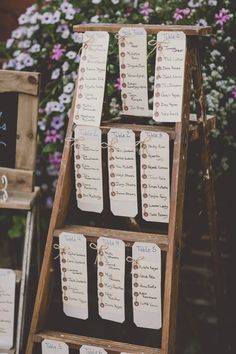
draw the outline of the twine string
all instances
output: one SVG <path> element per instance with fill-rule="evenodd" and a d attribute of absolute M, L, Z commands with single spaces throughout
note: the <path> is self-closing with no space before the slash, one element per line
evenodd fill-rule
<path fill-rule="evenodd" d="M 7 190 L 8 186 L 8 180 L 6 175 L 2 175 L 1 179 L 2 185 L 3 183 L 3 187 L 0 191 L 2 194 L 2 200 L 3 202 L 7 202 L 8 198 L 8 194 Z"/>
<path fill-rule="evenodd" d="M 96 259 L 95 260 L 94 264 L 97 264 L 98 262 L 99 255 L 100 257 L 104 257 L 106 260 L 107 262 L 107 257 L 105 256 L 104 251 L 108 250 L 109 247 L 104 245 L 101 245 L 99 248 L 96 243 L 90 243 L 89 247 L 92 249 L 97 251 Z"/>

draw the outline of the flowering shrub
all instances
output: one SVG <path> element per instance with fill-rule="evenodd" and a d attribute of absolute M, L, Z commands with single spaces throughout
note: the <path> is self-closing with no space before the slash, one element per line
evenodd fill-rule
<path fill-rule="evenodd" d="M 170 0 L 131 1 L 127 0 L 73 0 L 69 1 L 55 0 L 38 0 L 36 4 L 30 7 L 19 18 L 19 27 L 14 31 L 3 49 L 7 60 L 3 65 L 5 69 L 28 70 L 34 70 L 42 72 L 42 93 L 40 105 L 39 139 L 38 175 L 41 184 L 48 196 L 48 206 L 51 206 L 50 192 L 54 189 L 59 168 L 65 130 L 67 113 L 70 107 L 80 57 L 78 52 L 84 36 L 80 33 L 73 33 L 72 26 L 83 22 L 106 22 L 172 24 L 188 24 L 213 25 L 214 33 L 211 39 L 204 39 L 205 57 L 204 73 L 208 112 L 216 114 L 218 119 L 218 127 L 213 134 L 217 142 L 216 146 L 218 174 L 227 169 L 228 165 L 227 157 L 220 152 L 229 146 L 236 146 L 231 131 L 236 108 L 236 82 L 230 60 L 234 52 L 235 39 L 231 35 L 234 18 L 233 1 L 201 0 L 180 1 Z M 108 95 L 107 110 L 111 116 L 116 116 L 121 107 L 119 98 L 120 82 L 118 77 L 117 46 L 115 39 L 111 39 L 107 78 L 107 91 Z M 149 64 L 149 88 L 151 93 L 153 87 L 153 68 Z"/>

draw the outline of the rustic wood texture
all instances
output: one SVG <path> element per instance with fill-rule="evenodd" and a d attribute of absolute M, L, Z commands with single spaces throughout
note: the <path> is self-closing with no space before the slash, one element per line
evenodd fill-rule
<path fill-rule="evenodd" d="M 32 192 L 32 186 L 34 185 L 34 181 L 35 173 L 32 171 L 23 170 L 17 169 L 13 169 L 0 167 L 0 176 L 5 175 L 6 175 L 8 182 L 8 191 L 28 192 Z"/>
<path fill-rule="evenodd" d="M 127 246 L 132 246 L 132 244 L 138 240 L 141 242 L 153 242 L 157 244 L 163 251 L 168 251 L 168 236 L 166 235 L 146 233 L 120 230 L 100 228 L 84 226 L 70 225 L 64 227 L 61 229 L 56 229 L 53 235 L 58 237 L 61 232 L 79 233 L 85 235 L 87 240 L 94 242 L 96 238 L 103 237 L 101 236 L 112 238 L 116 238 L 125 241 Z"/>
<path fill-rule="evenodd" d="M 10 209 L 23 210 L 28 211 L 26 210 L 31 210 L 38 195 L 40 190 L 39 187 L 35 187 L 34 192 L 28 193 L 30 192 L 23 192 L 13 191 L 8 193 L 9 195 L 7 202 L 0 202 L 0 209 Z"/>
<path fill-rule="evenodd" d="M 75 349 L 79 349 L 83 345 L 88 345 L 101 347 L 105 349 L 109 354 L 119 354 L 124 351 L 130 354 L 162 354 L 162 351 L 160 349 L 142 346 L 134 345 L 133 344 L 117 342 L 109 340 L 95 338 L 76 335 L 47 330 L 40 333 L 34 335 L 33 340 L 36 342 L 42 342 L 42 340 L 47 339 L 62 341 L 66 343 L 70 348 Z"/>
<path fill-rule="evenodd" d="M 211 34 L 212 30 L 211 26 L 195 26 L 173 25 L 155 25 L 133 24 L 126 24 L 122 23 L 118 24 L 107 23 L 101 24 L 93 24 L 82 24 L 73 26 L 73 30 L 76 32 L 95 31 L 107 31 L 112 33 L 116 33 L 123 27 L 140 27 L 145 29 L 147 33 L 151 34 L 155 34 L 161 31 L 183 31 L 186 35 L 191 36 L 203 36 Z"/>
<path fill-rule="evenodd" d="M 35 170 L 36 159 L 37 139 L 37 130 L 38 108 L 38 96 L 32 96 L 25 94 L 19 93 L 18 110 L 17 127 L 16 154 L 15 167 L 21 169 L 31 170 Z"/>
<path fill-rule="evenodd" d="M 6 70 L 0 70 L 0 93 L 3 92 L 13 92 L 24 93 L 29 95 L 38 96 L 39 94 L 39 85 L 40 75 L 39 73 L 31 72 L 25 72 Z"/>

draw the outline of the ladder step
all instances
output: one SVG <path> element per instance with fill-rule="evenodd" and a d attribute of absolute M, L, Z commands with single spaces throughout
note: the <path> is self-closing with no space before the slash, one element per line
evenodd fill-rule
<path fill-rule="evenodd" d="M 79 349 L 83 345 L 87 345 L 101 347 L 105 349 L 108 353 L 117 354 L 122 352 L 127 351 L 131 354 L 164 354 L 161 349 L 154 348 L 136 345 L 125 343 L 112 341 L 112 340 L 101 339 L 89 337 L 66 333 L 48 330 L 35 334 L 32 340 L 37 343 L 41 343 L 45 339 L 62 341 L 68 345 L 72 349 Z"/>
<path fill-rule="evenodd" d="M 82 234 L 86 236 L 89 241 L 94 241 L 98 238 L 102 236 L 112 238 L 117 238 L 123 240 L 126 244 L 127 247 L 131 247 L 134 242 L 151 242 L 155 243 L 160 247 L 162 251 L 168 251 L 168 236 L 163 234 L 150 233 L 138 232 L 119 230 L 102 228 L 93 227 L 76 225 L 69 225 L 59 229 L 54 230 L 53 236 L 58 237 L 62 232 L 66 232 Z"/>

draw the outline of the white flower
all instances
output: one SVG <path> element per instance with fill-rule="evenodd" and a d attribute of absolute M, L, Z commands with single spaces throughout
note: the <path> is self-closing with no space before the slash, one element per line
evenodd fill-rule
<path fill-rule="evenodd" d="M 52 24 L 53 22 L 53 14 L 49 12 L 45 12 L 42 16 L 41 14 L 41 20 L 42 24 Z"/>
<path fill-rule="evenodd" d="M 14 40 L 15 39 L 11 38 L 7 40 L 6 44 L 6 48 L 10 48 L 12 45 L 14 41 Z"/>
<path fill-rule="evenodd" d="M 198 2 L 196 2 L 192 0 L 191 0 L 188 2 L 188 6 L 192 8 L 196 8 L 200 6 L 200 3 Z"/>
<path fill-rule="evenodd" d="M 61 69 L 57 68 L 53 70 L 51 75 L 51 79 L 54 80 L 58 78 L 60 74 L 60 70 Z"/>
<path fill-rule="evenodd" d="M 216 6 L 217 4 L 217 0 L 208 0 L 208 5 L 211 6 Z"/>
<path fill-rule="evenodd" d="M 205 19 L 201 19 L 198 21 L 198 25 L 203 26 L 207 26 L 208 25 L 206 20 Z"/>
<path fill-rule="evenodd" d="M 64 13 L 65 13 L 69 10 L 73 9 L 73 8 L 72 4 L 69 3 L 65 1 L 65 2 L 62 3 L 60 7 L 61 11 Z"/>
<path fill-rule="evenodd" d="M 99 17 L 100 16 L 97 15 L 93 16 L 90 20 L 90 22 L 94 23 L 98 23 L 99 21 Z"/>
<path fill-rule="evenodd" d="M 76 71 L 72 71 L 71 74 L 72 79 L 74 82 L 77 78 L 77 72 Z"/>
<path fill-rule="evenodd" d="M 29 16 L 33 14 L 36 9 L 37 5 L 36 7 L 36 4 L 33 5 L 27 8 L 26 12 L 26 16 L 27 15 Z"/>
<path fill-rule="evenodd" d="M 33 66 L 34 62 L 33 58 L 28 54 L 26 54 L 25 59 L 24 57 L 23 63 L 26 67 L 30 67 Z"/>
<path fill-rule="evenodd" d="M 39 25 L 37 23 L 37 25 L 29 27 L 27 30 L 27 38 L 31 38 L 34 33 L 39 29 Z"/>
<path fill-rule="evenodd" d="M 21 41 L 18 42 L 18 47 L 21 48 L 27 49 L 28 48 L 31 46 L 31 42 L 28 38 L 27 40 Z"/>
<path fill-rule="evenodd" d="M 69 37 L 70 33 L 69 29 L 65 30 L 64 30 L 61 35 L 61 36 L 63 39 L 67 39 Z"/>
<path fill-rule="evenodd" d="M 83 41 L 83 33 L 80 33 L 76 32 L 71 35 L 72 40 L 76 43 L 82 43 Z"/>
<path fill-rule="evenodd" d="M 31 17 L 30 15 L 30 23 L 32 24 L 36 24 L 38 19 L 40 19 L 41 18 L 39 13 L 38 12 L 34 13 Z"/>
<path fill-rule="evenodd" d="M 154 83 L 154 76 L 150 76 L 148 80 L 150 84 L 151 82 L 151 84 Z"/>
<path fill-rule="evenodd" d="M 92 3 L 97 5 L 98 4 L 102 1 L 100 0 L 92 0 Z"/>
<path fill-rule="evenodd" d="M 59 102 L 62 104 L 66 104 L 71 102 L 71 96 L 67 94 L 64 93 L 60 95 L 59 98 Z"/>
<path fill-rule="evenodd" d="M 65 18 L 68 20 L 72 20 L 74 17 L 76 12 L 73 8 L 69 10 L 66 12 Z"/>
<path fill-rule="evenodd" d="M 80 61 L 81 56 L 79 54 L 76 56 L 75 63 L 79 63 Z"/>
<path fill-rule="evenodd" d="M 20 56 L 18 55 L 22 52 L 19 50 L 17 50 L 13 52 L 13 57 L 15 57 Z"/>
<path fill-rule="evenodd" d="M 19 39 L 24 35 L 27 33 L 26 27 L 20 27 L 18 28 L 12 32 L 12 37 L 18 39 Z"/>
<path fill-rule="evenodd" d="M 25 65 L 21 64 L 23 63 L 16 62 L 15 69 L 20 71 L 21 70 L 25 68 Z"/>
<path fill-rule="evenodd" d="M 66 53 L 66 56 L 68 59 L 72 59 L 71 60 L 75 58 L 77 53 L 74 51 L 68 51 L 70 52 Z"/>
<path fill-rule="evenodd" d="M 36 53 L 40 51 L 40 45 L 37 43 L 35 43 L 29 50 L 29 52 L 34 53 Z"/>
<path fill-rule="evenodd" d="M 61 107 L 60 103 L 56 101 L 50 101 L 48 102 L 47 103 L 45 109 L 45 110 L 48 115 L 53 112 L 57 112 L 60 111 Z"/>
<path fill-rule="evenodd" d="M 74 88 L 74 83 L 68 83 L 68 84 L 64 86 L 63 91 L 63 92 L 68 94 L 72 92 Z"/>
<path fill-rule="evenodd" d="M 57 23 L 58 22 L 59 22 L 61 14 L 61 12 L 57 10 L 56 10 L 53 15 L 53 24 Z"/>
<path fill-rule="evenodd" d="M 64 72 L 68 71 L 69 67 L 69 63 L 66 61 L 65 61 L 62 66 L 62 68 L 63 72 Z"/>
<path fill-rule="evenodd" d="M 47 119 L 43 118 L 42 119 L 38 121 L 38 126 L 41 131 L 45 131 L 46 129 L 46 120 Z"/>
<path fill-rule="evenodd" d="M 18 19 L 18 23 L 21 25 L 25 24 L 29 22 L 29 18 L 26 14 L 22 14 Z"/>
<path fill-rule="evenodd" d="M 119 3 L 119 0 L 111 0 L 111 2 L 115 5 Z"/>

